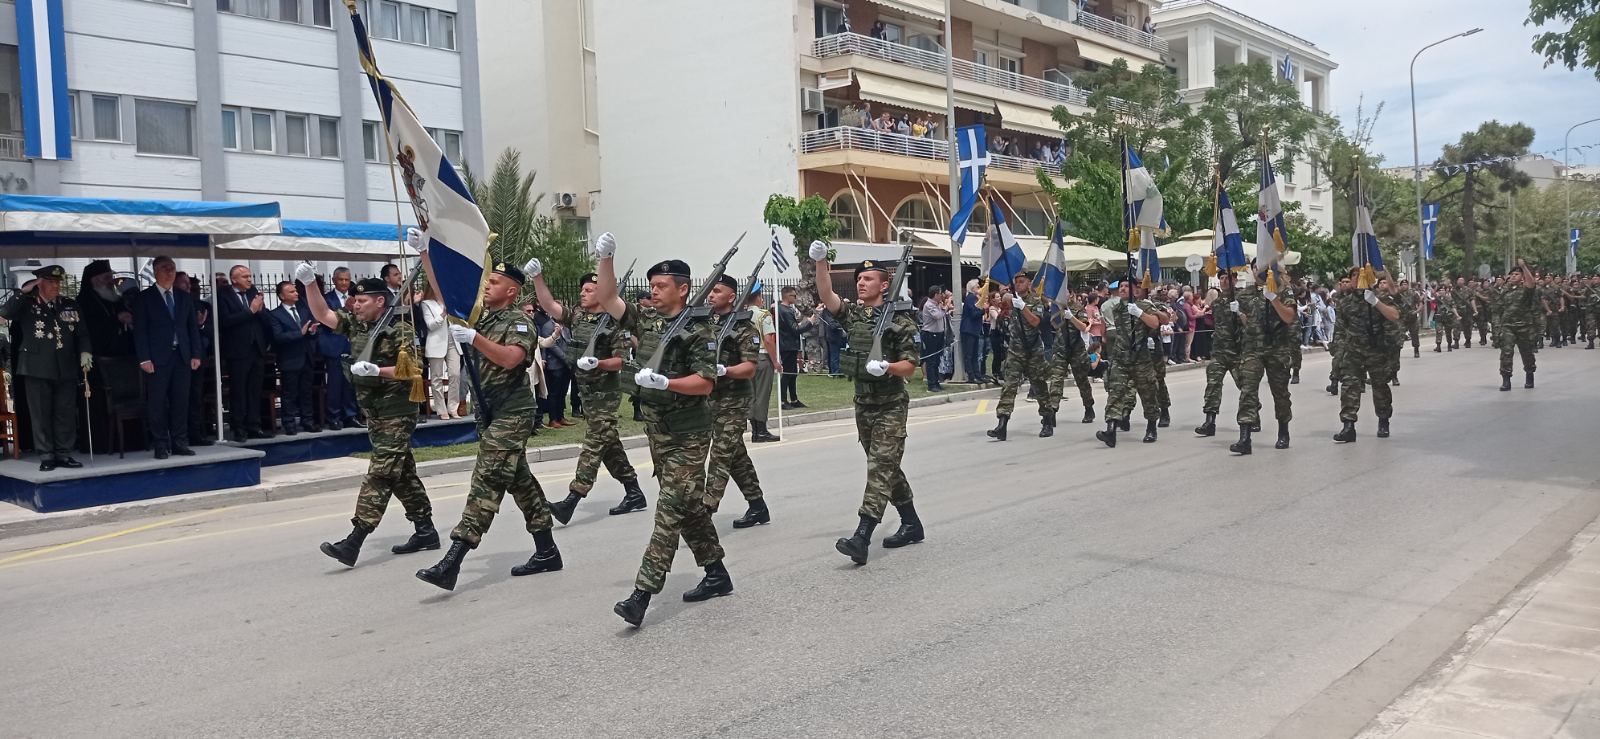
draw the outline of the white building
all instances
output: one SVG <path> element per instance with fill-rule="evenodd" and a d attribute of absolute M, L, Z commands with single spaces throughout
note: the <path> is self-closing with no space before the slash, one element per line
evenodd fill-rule
<path fill-rule="evenodd" d="M 1278 69 L 1287 55 L 1291 60 L 1293 78 L 1307 106 L 1320 113 L 1332 113 L 1330 75 L 1338 66 L 1327 53 L 1306 39 L 1239 12 L 1213 0 L 1170 0 L 1154 13 L 1157 34 L 1167 42 L 1184 98 L 1195 103 L 1215 84 L 1217 67 L 1262 61 Z M 1333 231 L 1332 190 L 1321 181 L 1319 170 L 1308 161 L 1297 163 L 1295 171 L 1279 173 L 1284 201 L 1300 202 L 1301 212 L 1325 232 Z"/>
<path fill-rule="evenodd" d="M 59 159 L 31 159 L 23 154 L 24 121 L 29 119 L 18 63 L 18 30 L 13 12 L 0 14 L 0 163 L 0 190 L 11 193 L 92 197 L 281 202 L 284 218 L 392 222 L 396 217 L 389 165 L 380 161 L 378 110 L 360 70 L 349 15 L 339 0 L 72 0 L 63 4 L 71 152 Z M 481 170 L 483 164 L 477 57 L 477 0 L 362 0 L 378 60 L 453 160 Z M 400 217 L 411 222 L 408 206 Z"/>

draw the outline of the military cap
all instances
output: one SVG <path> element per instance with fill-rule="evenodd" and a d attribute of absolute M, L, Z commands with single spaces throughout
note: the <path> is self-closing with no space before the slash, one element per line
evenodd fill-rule
<path fill-rule="evenodd" d="M 386 284 L 381 278 L 372 277 L 363 279 L 355 283 L 350 290 L 350 295 L 377 295 L 387 298 L 390 293 Z"/>
<path fill-rule="evenodd" d="M 492 268 L 493 273 L 502 275 L 514 281 L 520 285 L 525 282 L 525 275 L 521 270 L 513 266 L 503 262 L 496 262 Z"/>
<path fill-rule="evenodd" d="M 579 284 L 580 288 L 584 285 L 593 283 L 597 283 L 597 274 L 593 272 L 589 272 L 582 275 L 579 279 Z"/>
<path fill-rule="evenodd" d="M 35 269 L 32 273 L 36 278 L 60 281 L 64 279 L 66 275 L 66 271 L 59 265 L 49 265 Z"/>
<path fill-rule="evenodd" d="M 854 274 L 857 278 L 862 274 L 870 271 L 882 273 L 886 275 L 890 273 L 887 266 L 872 260 L 864 260 L 855 270 Z"/>
<path fill-rule="evenodd" d="M 658 275 L 664 275 L 683 278 L 687 279 L 691 277 L 691 270 L 688 264 L 681 260 L 669 259 L 650 267 L 647 273 L 647 278 L 652 278 Z"/>
<path fill-rule="evenodd" d="M 736 278 L 726 274 L 722 274 L 717 279 L 717 283 L 726 287 L 736 292 L 738 291 L 738 284 Z"/>

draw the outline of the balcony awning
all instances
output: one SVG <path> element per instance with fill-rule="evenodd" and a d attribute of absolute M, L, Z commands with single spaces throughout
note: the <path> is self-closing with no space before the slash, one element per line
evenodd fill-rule
<path fill-rule="evenodd" d="M 956 91 L 954 97 L 955 105 L 960 108 L 985 114 L 991 114 L 995 111 L 996 101 L 987 97 Z"/>
<path fill-rule="evenodd" d="M 946 112 L 946 101 L 942 92 L 923 85 L 901 81 L 857 70 L 856 75 L 861 97 L 865 99 L 926 112 L 942 114 Z"/>
<path fill-rule="evenodd" d="M 875 4 L 927 19 L 942 22 L 944 18 L 943 5 L 941 0 L 869 0 Z"/>
<path fill-rule="evenodd" d="M 1112 48 L 1104 46 L 1082 39 L 1077 39 L 1079 57 L 1107 66 L 1113 64 L 1118 58 L 1127 59 L 1127 55 L 1119 53 Z M 1138 60 L 1129 59 L 1129 66 L 1136 69 L 1138 65 Z"/>
<path fill-rule="evenodd" d="M 1026 106 L 1022 106 L 1001 101 L 995 101 L 1002 119 L 1001 127 L 1006 130 L 1057 138 L 1063 136 L 1063 130 L 1057 125 L 1050 112 Z"/>

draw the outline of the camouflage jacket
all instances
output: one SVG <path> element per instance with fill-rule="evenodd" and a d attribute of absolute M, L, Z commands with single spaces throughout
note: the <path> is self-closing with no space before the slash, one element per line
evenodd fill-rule
<path fill-rule="evenodd" d="M 367 361 L 380 367 L 395 367 L 402 348 L 412 353 L 413 361 L 419 362 L 412 324 L 395 320 L 382 330 L 374 333 L 374 324 L 358 320 L 349 310 L 342 309 L 335 311 L 338 321 L 331 331 L 350 340 L 350 353 L 342 358 L 343 372 L 355 391 L 358 404 L 368 418 L 398 418 L 418 415 L 418 404 L 410 400 L 410 380 L 355 376 L 350 370 L 351 365 L 365 353 L 370 342 L 376 342 Z"/>

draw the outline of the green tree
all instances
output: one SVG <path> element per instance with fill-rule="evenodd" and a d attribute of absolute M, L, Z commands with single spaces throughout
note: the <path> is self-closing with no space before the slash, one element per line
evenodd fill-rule
<path fill-rule="evenodd" d="M 543 195 L 532 192 L 537 172 L 522 173 L 519 151 L 509 148 L 501 153 L 488 180 L 480 180 L 469 170 L 464 170 L 464 179 L 486 220 L 494 237 L 489 249 L 490 259 L 519 266 L 534 257 L 540 258 L 548 284 L 558 290 L 574 290 L 581 275 L 594 269 L 594 263 L 582 239 L 574 229 L 539 211 Z M 560 296 L 570 300 L 577 297 L 573 294 Z"/>
<path fill-rule="evenodd" d="M 1223 66 L 1216 69 L 1216 85 L 1207 91 L 1194 115 L 1203 127 L 1200 139 L 1205 161 L 1213 165 L 1225 182 L 1232 182 L 1240 173 L 1260 173 L 1258 164 L 1264 143 L 1275 167 L 1288 172 L 1304 154 L 1308 138 L 1324 124 L 1324 119 L 1304 105 L 1293 82 L 1282 78 L 1271 65 L 1263 61 L 1248 64 Z"/>
<path fill-rule="evenodd" d="M 1134 151 L 1147 155 L 1162 154 L 1167 161 L 1190 161 L 1197 147 L 1202 126 L 1179 94 L 1177 77 L 1165 67 L 1151 64 L 1134 73 L 1120 57 L 1113 64 L 1079 77 L 1078 82 L 1092 91 L 1087 100 L 1090 112 L 1081 115 L 1072 113 L 1063 106 L 1054 108 L 1053 116 L 1063 129 L 1066 142 L 1071 151 L 1097 161 L 1117 162 L 1122 157 L 1117 144 L 1124 136 Z"/>
<path fill-rule="evenodd" d="M 1552 22 L 1567 25 L 1566 30 L 1541 32 L 1535 35 L 1532 44 L 1533 50 L 1544 57 L 1546 66 L 1557 63 L 1574 70 L 1580 65 L 1592 70 L 1600 78 L 1600 15 L 1596 15 L 1597 3 L 1593 0 L 1531 0 L 1529 13 L 1524 25 L 1541 26 Z"/>
<path fill-rule="evenodd" d="M 1460 232 L 1450 234 L 1461 247 L 1465 267 L 1477 264 L 1476 252 L 1481 204 L 1497 198 L 1497 194 L 1518 192 L 1532 183 L 1531 177 L 1516 169 L 1514 162 L 1507 161 L 1479 164 L 1488 160 L 1525 155 L 1534 138 L 1533 128 L 1520 123 L 1506 125 L 1493 120 L 1481 124 L 1476 130 L 1463 134 L 1458 142 L 1444 147 L 1443 154 L 1434 166 L 1447 166 L 1439 182 L 1438 191 L 1429 194 L 1428 200 L 1456 203 L 1460 219 Z"/>
<path fill-rule="evenodd" d="M 796 263 L 800 271 L 797 301 L 802 305 L 808 307 L 816 303 L 816 263 L 809 258 L 809 246 L 814 241 L 830 242 L 842 226 L 830 213 L 827 201 L 816 195 L 797 200 L 793 197 L 781 194 L 772 194 L 762 212 L 764 220 L 769 226 L 782 227 L 789 231 L 793 237 Z"/>

